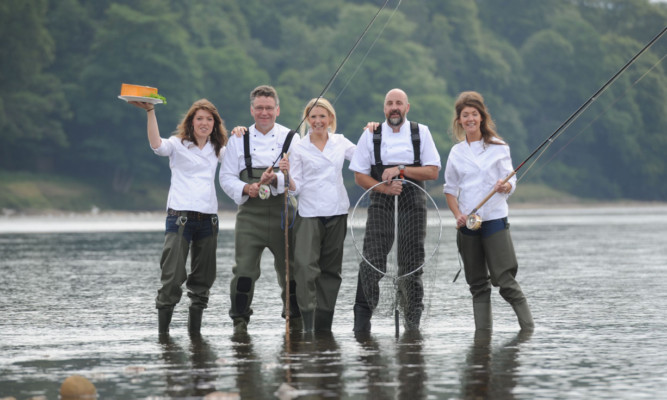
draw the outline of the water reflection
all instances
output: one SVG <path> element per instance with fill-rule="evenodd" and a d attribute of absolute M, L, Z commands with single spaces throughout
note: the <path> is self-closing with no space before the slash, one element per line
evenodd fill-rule
<path fill-rule="evenodd" d="M 0 350 L 0 397 L 57 399 L 61 382 L 73 373 L 92 380 L 101 399 L 166 399 L 195 400 L 215 392 L 244 399 L 272 399 L 284 382 L 293 385 L 292 395 L 304 398 L 379 399 L 392 398 L 466 399 L 470 398 L 547 400 L 576 398 L 613 399 L 663 398 L 667 359 L 667 308 L 657 306 L 667 303 L 667 246 L 667 208 L 648 208 L 637 218 L 640 209 L 590 213 L 530 214 L 530 223 L 523 223 L 519 214 L 512 227 L 522 271 L 519 278 L 526 283 L 539 324 L 532 338 L 517 335 L 516 319 L 509 307 L 498 306 L 492 337 L 473 337 L 468 291 L 461 279 L 450 283 L 457 265 L 455 244 L 445 236 L 433 294 L 428 323 L 422 325 L 421 335 L 405 334 L 396 341 L 393 322 L 378 318 L 373 333 L 361 338 L 353 336 L 351 318 L 358 265 L 352 240 L 346 240 L 346 254 L 333 334 L 327 338 L 307 338 L 291 335 L 288 349 L 279 317 L 281 305 L 274 295 L 258 296 L 251 335 L 233 336 L 227 315 L 233 255 L 233 231 L 221 232 L 218 253 L 219 266 L 201 341 L 187 336 L 187 307 L 176 308 L 171 337 L 158 342 L 155 311 L 151 307 L 157 282 L 161 232 L 26 234 L 0 234 Z M 257 281 L 257 293 L 275 294 L 273 259 L 269 256 L 262 259 L 262 279 Z M 649 226 L 638 222 L 651 219 Z"/>
<path fill-rule="evenodd" d="M 517 385 L 518 375 L 520 363 L 518 359 L 520 344 L 530 339 L 532 332 L 521 331 L 512 339 L 492 352 L 492 333 L 488 330 L 476 330 L 473 343 L 468 352 L 466 359 L 466 364 L 461 381 L 461 399 L 515 399 L 513 392 Z"/>
<path fill-rule="evenodd" d="M 315 332 L 315 333 L 291 335 L 289 341 L 285 341 L 284 348 L 286 360 L 286 379 L 288 384 L 296 389 L 300 399 L 313 398 L 341 398 L 343 387 L 342 378 L 344 370 L 341 352 L 334 335 L 330 332 Z"/>
<path fill-rule="evenodd" d="M 418 330 L 407 330 L 401 337 L 398 343 L 397 350 L 397 358 L 399 363 L 398 380 L 399 380 L 398 395 L 398 399 L 421 399 L 427 397 L 427 391 L 425 385 L 428 380 L 428 376 L 426 372 L 424 358 L 422 352 L 423 342 L 423 338 L 421 334 Z"/>
<path fill-rule="evenodd" d="M 394 380 L 391 376 L 390 371 L 387 366 L 393 363 L 381 349 L 378 342 L 373 334 L 360 332 L 355 334 L 355 338 L 360 346 L 361 351 L 359 356 L 359 360 L 361 364 L 361 370 L 365 372 L 365 387 L 367 390 L 367 398 L 372 399 L 381 399 L 393 397 L 393 389 L 386 385 Z"/>
<path fill-rule="evenodd" d="M 273 396 L 267 388 L 267 384 L 262 373 L 262 365 L 260 357 L 256 354 L 251 337 L 248 333 L 235 333 L 231 338 L 234 357 L 236 358 L 237 371 L 236 380 L 236 386 L 242 399 L 257 399 L 272 398 Z"/>

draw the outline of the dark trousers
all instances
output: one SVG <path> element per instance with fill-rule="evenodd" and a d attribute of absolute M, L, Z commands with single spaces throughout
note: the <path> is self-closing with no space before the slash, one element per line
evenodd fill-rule
<path fill-rule="evenodd" d="M 473 302 L 486 303 L 490 302 L 491 286 L 496 286 L 500 288 L 499 293 L 509 304 L 516 304 L 525 300 L 525 296 L 515 278 L 518 270 L 518 265 L 509 229 L 509 224 L 506 218 L 489 221 L 484 221 L 481 228 L 474 232 L 464 227 L 460 228 L 457 234 L 457 244 L 463 261 L 466 280 L 473 298 Z"/>
<path fill-rule="evenodd" d="M 423 308 L 423 284 L 421 278 L 423 272 L 420 268 L 425 261 L 424 242 L 426 231 L 426 199 L 424 193 L 417 187 L 408 183 L 398 197 L 398 273 L 398 288 L 404 300 L 405 312 L 421 312 Z M 387 257 L 394 241 L 395 196 L 390 196 L 371 191 L 363 247 L 363 256 L 369 262 L 361 261 L 359 270 L 355 306 L 371 310 L 375 309 L 379 301 L 379 281 L 386 272 Z"/>
<path fill-rule="evenodd" d="M 181 286 L 185 281 L 192 307 L 207 308 L 210 290 L 216 278 L 216 256 L 218 229 L 218 215 L 211 215 L 205 219 L 187 218 L 187 211 L 182 215 L 167 216 L 164 246 L 160 263 L 161 271 L 161 285 L 156 298 L 156 308 L 171 308 L 180 301 L 182 294 Z M 192 250 L 191 257 L 191 270 L 189 275 L 186 271 L 186 262 L 190 249 Z"/>
<path fill-rule="evenodd" d="M 251 306 L 254 294 L 255 283 L 259 278 L 261 273 L 260 264 L 262 254 L 265 248 L 269 249 L 274 257 L 274 266 L 281 292 L 280 296 L 284 306 L 286 289 L 286 256 L 284 224 L 282 213 L 284 209 L 284 196 L 272 196 L 265 200 L 258 198 L 250 198 L 247 202 L 240 206 L 236 217 L 235 234 L 235 264 L 232 270 L 233 276 L 230 286 L 230 295 L 231 305 L 229 314 L 232 319 L 239 318 L 249 319 L 253 312 Z M 289 255 L 290 265 L 293 265 L 293 250 L 294 246 L 293 229 L 289 229 Z M 290 276 L 290 295 L 294 298 L 293 302 L 296 303 L 296 284 L 294 278 Z M 298 307 L 290 305 L 290 316 L 299 316 Z M 294 217 L 289 215 L 289 225 Z"/>

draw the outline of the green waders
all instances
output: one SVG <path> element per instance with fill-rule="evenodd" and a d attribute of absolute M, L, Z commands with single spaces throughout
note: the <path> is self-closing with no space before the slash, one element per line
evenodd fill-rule
<path fill-rule="evenodd" d="M 185 282 L 190 302 L 188 329 L 192 333 L 198 333 L 200 329 L 203 311 L 208 306 L 209 292 L 216 278 L 216 256 L 218 229 L 218 217 L 214 214 L 205 214 L 183 211 L 177 211 L 178 215 L 167 217 L 165 239 L 160 265 L 161 269 L 161 287 L 156 298 L 156 308 L 158 308 L 158 325 L 160 333 L 167 333 L 175 305 L 180 301 L 183 292 L 181 287 Z M 191 270 L 189 275 L 186 271 L 186 261 L 191 247 Z"/>
<path fill-rule="evenodd" d="M 253 312 L 251 306 L 254 294 L 255 283 L 261 274 L 260 266 L 261 256 L 264 249 L 268 248 L 274 256 L 274 265 L 281 290 L 281 298 L 284 306 L 286 289 L 285 240 L 284 225 L 281 214 L 284 210 L 284 195 L 272 196 L 265 200 L 258 198 L 249 198 L 244 204 L 240 205 L 236 216 L 235 233 L 235 264 L 232 270 L 233 276 L 230 286 L 231 307 L 229 313 L 230 317 L 234 320 L 235 330 L 244 330 Z M 296 284 L 291 273 L 290 282 L 290 318 L 296 318 L 300 316 L 296 298 Z M 292 265 L 294 241 L 292 228 L 287 237 L 289 237 L 290 265 Z M 265 169 L 253 169 L 253 175 L 259 177 Z M 241 179 L 249 183 L 245 169 L 241 174 Z M 293 215 L 290 215 L 290 224 L 292 224 Z"/>
<path fill-rule="evenodd" d="M 295 234 L 297 243 L 294 254 L 294 263 L 297 286 L 297 300 L 303 319 L 304 331 L 331 331 L 335 306 L 342 278 L 343 245 L 347 231 L 347 214 L 333 217 L 316 217 L 308 218 L 300 217 L 295 224 Z"/>
<path fill-rule="evenodd" d="M 534 328 L 533 320 L 525 297 L 519 284 L 515 278 L 519 268 L 509 230 L 509 224 L 505 220 L 503 228 L 487 236 L 480 234 L 471 235 L 462 232 L 465 228 L 458 229 L 457 242 L 464 266 L 466 280 L 473 298 L 473 307 L 476 329 L 492 329 L 492 319 L 490 298 L 492 285 L 500 288 L 499 293 L 513 308 L 516 314 L 521 328 L 529 330 Z"/>

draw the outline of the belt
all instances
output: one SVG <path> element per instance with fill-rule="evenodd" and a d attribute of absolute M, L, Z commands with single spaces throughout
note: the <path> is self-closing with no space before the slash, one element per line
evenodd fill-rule
<path fill-rule="evenodd" d="M 192 211 L 182 211 L 174 210 L 168 207 L 167 214 L 169 216 L 186 216 L 188 219 L 201 221 L 209 219 L 216 214 L 208 214 Z"/>

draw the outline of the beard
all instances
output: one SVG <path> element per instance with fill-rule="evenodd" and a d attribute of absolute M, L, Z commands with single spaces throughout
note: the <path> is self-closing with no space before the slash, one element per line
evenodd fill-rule
<path fill-rule="evenodd" d="M 390 114 L 389 118 L 387 118 L 387 121 L 390 126 L 394 126 L 395 127 L 399 126 L 403 123 L 404 119 L 404 117 L 400 112 L 397 114 Z"/>

